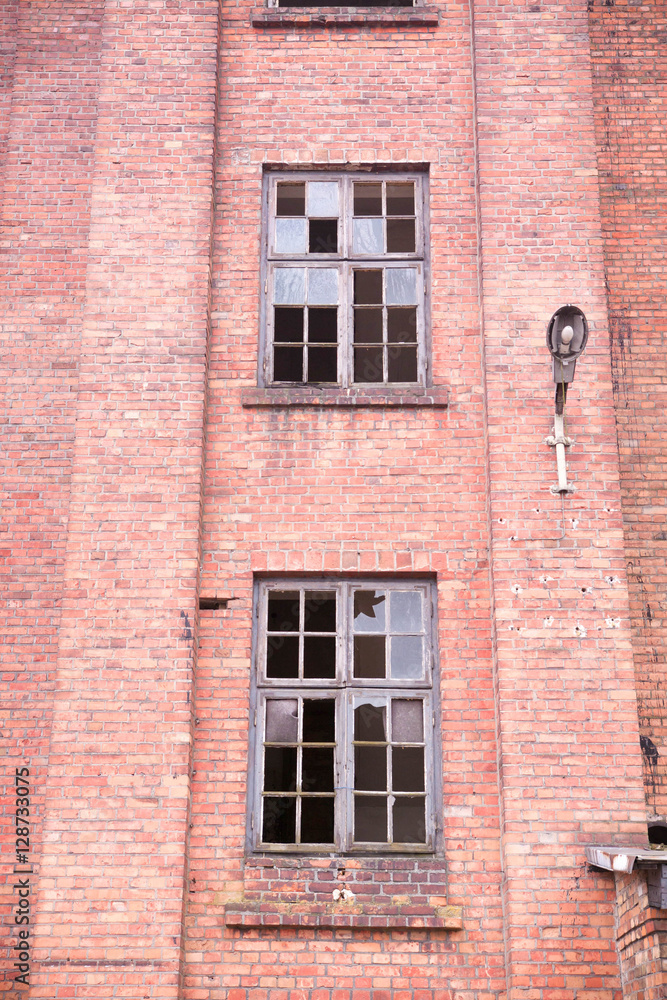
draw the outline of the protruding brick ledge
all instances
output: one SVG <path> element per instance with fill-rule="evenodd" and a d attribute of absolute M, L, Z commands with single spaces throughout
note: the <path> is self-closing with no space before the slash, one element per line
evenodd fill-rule
<path fill-rule="evenodd" d="M 376 406 L 401 408 L 410 407 L 431 407 L 446 408 L 448 404 L 448 389 L 443 386 L 434 386 L 413 391 L 364 390 L 335 388 L 315 389 L 311 387 L 303 388 L 255 388 L 243 390 L 241 399 L 243 407 L 372 407 Z"/>
<path fill-rule="evenodd" d="M 392 27 L 430 27 L 439 25 L 439 11 L 434 8 L 421 7 L 417 8 L 331 8 L 325 11 L 318 7 L 293 9 L 287 8 L 258 9 L 252 13 L 252 24 L 256 27 L 301 27 L 307 29 L 315 27 L 331 27 L 357 25 Z"/>
<path fill-rule="evenodd" d="M 225 909 L 224 923 L 229 927 L 245 929 L 262 928 L 281 928 L 366 929 L 459 930 L 463 928 L 462 907 L 448 906 L 433 908 L 403 906 L 379 911 L 377 907 L 358 905 L 314 904 L 297 911 L 294 904 L 264 904 L 254 909 L 229 903 Z"/>

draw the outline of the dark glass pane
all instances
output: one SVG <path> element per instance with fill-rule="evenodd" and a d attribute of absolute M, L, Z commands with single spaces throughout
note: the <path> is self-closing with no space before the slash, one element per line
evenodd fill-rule
<path fill-rule="evenodd" d="M 378 706 L 370 704 L 361 704 L 355 709 L 354 740 L 360 742 L 384 742 L 386 739 L 385 710 L 384 706 Z"/>
<path fill-rule="evenodd" d="M 299 630 L 299 591 L 275 591 L 268 594 L 268 619 L 267 626 L 269 631 L 276 631 L 283 632 Z"/>
<path fill-rule="evenodd" d="M 335 742 L 335 701 L 327 699 L 303 700 L 303 741 L 320 743 Z"/>
<path fill-rule="evenodd" d="M 305 216 L 305 183 L 279 183 L 277 186 L 277 216 Z"/>
<path fill-rule="evenodd" d="M 267 678 L 298 678 L 298 663 L 299 641 L 298 636 L 267 636 Z"/>
<path fill-rule="evenodd" d="M 383 336 L 382 319 L 382 309 L 372 308 L 354 308 L 354 343 L 382 343 Z"/>
<path fill-rule="evenodd" d="M 295 843 L 296 797 L 272 797 L 266 796 L 263 803 L 263 829 L 262 838 L 265 843 Z"/>
<path fill-rule="evenodd" d="M 321 843 L 332 844 L 334 839 L 334 797 L 318 798 L 303 798 L 301 804 L 301 843 Z"/>
<path fill-rule="evenodd" d="M 304 632 L 336 632 L 336 593 L 329 591 L 307 591 L 305 595 Z"/>
<path fill-rule="evenodd" d="M 360 795 L 355 797 L 354 840 L 359 842 L 387 843 L 387 804 L 386 799 L 380 796 L 366 796 Z"/>
<path fill-rule="evenodd" d="M 421 797 L 400 797 L 395 799 L 393 810 L 393 837 L 394 843 L 426 843 L 425 813 L 425 799 Z"/>
<path fill-rule="evenodd" d="M 381 304 L 383 300 L 382 295 L 382 270 L 355 270 L 354 275 L 354 304 Z"/>
<path fill-rule="evenodd" d="M 308 338 L 310 343 L 337 343 L 337 308 L 326 308 L 310 307 L 308 315 Z"/>
<path fill-rule="evenodd" d="M 317 382 L 332 383 L 337 382 L 337 347 L 329 347 L 309 346 L 307 350 L 307 358 L 308 364 L 307 377 L 307 381 L 311 383 Z"/>
<path fill-rule="evenodd" d="M 385 658 L 385 636 L 369 636 L 359 635 L 354 637 L 354 678 L 382 678 L 386 677 Z"/>
<path fill-rule="evenodd" d="M 266 704 L 266 742 L 290 743 L 298 740 L 298 703 L 296 699 L 269 699 Z"/>
<path fill-rule="evenodd" d="M 403 347 L 391 346 L 388 350 L 388 382 L 416 382 L 418 378 L 417 359 L 417 347 Z"/>
<path fill-rule="evenodd" d="M 303 316 L 304 312 L 303 308 L 295 308 L 275 307 L 274 316 L 274 342 L 280 342 L 299 343 L 303 341 Z"/>
<path fill-rule="evenodd" d="M 379 348 L 355 348 L 354 353 L 354 381 L 358 383 L 383 383 L 383 350 L 380 346 Z"/>
<path fill-rule="evenodd" d="M 415 212 L 414 203 L 414 182 L 406 183 L 388 183 L 386 191 L 387 207 L 387 215 L 390 216 L 414 216 Z"/>
<path fill-rule="evenodd" d="M 302 751 L 302 791 L 307 792 L 326 792 L 334 790 L 334 767 L 333 748 L 322 748 L 304 747 Z"/>
<path fill-rule="evenodd" d="M 309 219 L 309 253 L 337 253 L 337 230 L 338 224 L 336 220 Z"/>
<path fill-rule="evenodd" d="M 417 309 L 414 307 L 390 307 L 387 311 L 387 339 L 389 343 L 398 343 L 402 342 L 415 343 L 417 339 Z"/>
<path fill-rule="evenodd" d="M 424 751 L 422 747 L 393 747 L 392 752 L 392 787 L 394 791 L 424 791 Z"/>
<path fill-rule="evenodd" d="M 372 590 L 357 590 L 354 594 L 354 630 L 358 632 L 380 632 L 385 630 L 385 593 Z"/>
<path fill-rule="evenodd" d="M 336 641 L 335 637 L 306 636 L 304 640 L 304 678 L 334 678 L 336 671 Z"/>
<path fill-rule="evenodd" d="M 355 749 L 355 765 L 354 788 L 359 790 L 386 791 L 387 784 L 386 750 L 385 746 L 377 747 L 357 747 Z"/>
<path fill-rule="evenodd" d="M 406 253 L 415 251 L 415 219 L 387 219 L 387 252 L 392 253 L 397 253 L 401 252 Z"/>
<path fill-rule="evenodd" d="M 303 382 L 303 349 L 300 347 L 276 347 L 274 349 L 274 380 L 278 381 Z"/>
<path fill-rule="evenodd" d="M 354 216 L 382 216 L 382 187 L 381 183 L 366 184 L 362 183 L 355 183 L 354 188 Z"/>
<path fill-rule="evenodd" d="M 264 791 L 294 791 L 296 786 L 297 747 L 265 747 Z"/>

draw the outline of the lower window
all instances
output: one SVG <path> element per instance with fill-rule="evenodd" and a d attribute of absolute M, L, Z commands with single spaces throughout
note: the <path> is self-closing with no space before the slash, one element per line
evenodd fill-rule
<path fill-rule="evenodd" d="M 283 582 L 261 584 L 258 597 L 260 632 L 257 642 L 254 793 L 251 822 L 254 847 L 265 850 L 429 851 L 434 847 L 432 655 L 432 589 L 429 583 L 384 582 Z"/>

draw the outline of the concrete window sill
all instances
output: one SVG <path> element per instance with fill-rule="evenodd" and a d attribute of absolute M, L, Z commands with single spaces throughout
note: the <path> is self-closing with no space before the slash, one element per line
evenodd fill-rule
<path fill-rule="evenodd" d="M 253 908 L 230 904 L 225 907 L 224 923 L 229 927 L 247 930 L 261 928 L 308 928 L 376 930 L 408 929 L 415 930 L 459 930 L 463 928 L 462 908 L 455 906 L 431 907 L 415 905 L 388 907 L 382 910 L 374 906 L 325 903 L 305 905 L 277 904 L 260 904 Z"/>
<path fill-rule="evenodd" d="M 334 28 L 338 26 L 361 25 L 388 27 L 426 27 L 437 26 L 439 22 L 439 12 L 436 8 L 422 7 L 411 8 L 379 7 L 352 8 L 346 7 L 333 7 L 325 9 L 318 7 L 310 8 L 257 8 L 252 15 L 252 24 L 256 27 L 300 27 L 306 29 L 319 27 Z"/>
<path fill-rule="evenodd" d="M 343 389 L 336 387 L 319 389 L 312 387 L 251 388 L 243 390 L 241 399 L 243 407 L 253 408 L 272 407 L 384 407 L 404 408 L 409 407 L 425 407 L 446 408 L 448 404 L 448 392 L 445 386 L 432 386 L 409 389 L 394 390 L 367 388 L 362 389 L 356 388 Z"/>

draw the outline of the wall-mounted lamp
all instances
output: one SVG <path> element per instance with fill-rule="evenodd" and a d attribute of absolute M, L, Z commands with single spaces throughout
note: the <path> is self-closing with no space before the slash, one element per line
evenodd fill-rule
<path fill-rule="evenodd" d="M 564 407 L 567 397 L 567 388 L 574 378 L 577 360 L 585 348 L 588 337 L 588 324 L 584 314 L 578 307 L 567 305 L 557 310 L 551 318 L 547 328 L 547 345 L 553 359 L 553 378 L 556 385 L 554 427 L 553 435 L 546 439 L 546 443 L 556 448 L 558 483 L 552 488 L 552 492 L 561 493 L 570 492 L 572 488 L 568 487 L 565 448 L 571 444 L 571 440 L 565 435 L 564 422 Z"/>

